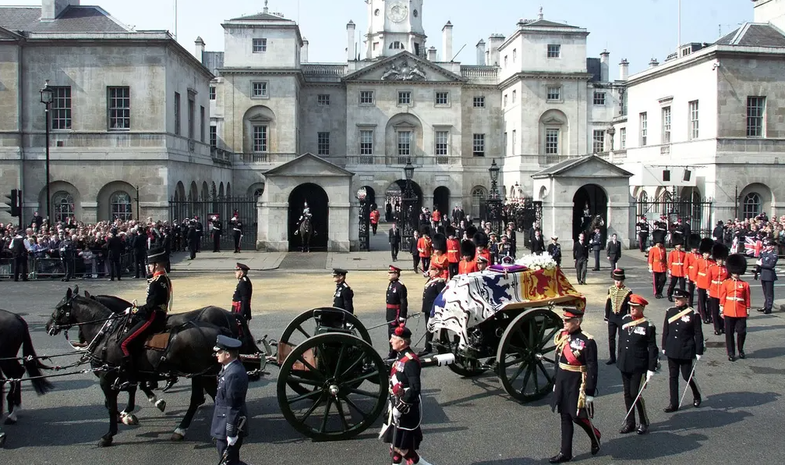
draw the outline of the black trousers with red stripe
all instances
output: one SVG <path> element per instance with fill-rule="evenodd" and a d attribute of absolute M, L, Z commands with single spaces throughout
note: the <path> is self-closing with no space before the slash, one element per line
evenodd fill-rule
<path fill-rule="evenodd" d="M 577 424 L 588 436 L 591 442 L 594 443 L 595 439 L 595 435 L 598 440 L 600 437 L 600 432 L 595 428 L 593 433 L 588 419 L 562 412 L 560 415 L 561 417 L 561 448 L 560 452 L 565 456 L 572 457 L 572 447 L 574 431 L 574 424 Z"/>
<path fill-rule="evenodd" d="M 119 343 L 124 356 L 128 357 L 133 353 L 138 352 L 145 339 L 148 335 L 161 330 L 165 328 L 166 321 L 166 317 L 164 313 L 159 311 L 152 311 L 147 318 L 139 319 L 129 331 L 120 339 Z"/>

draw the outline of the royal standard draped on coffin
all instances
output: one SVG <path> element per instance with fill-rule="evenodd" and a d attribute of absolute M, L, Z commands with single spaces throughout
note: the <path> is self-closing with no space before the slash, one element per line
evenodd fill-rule
<path fill-rule="evenodd" d="M 457 276 L 448 282 L 446 288 L 435 300 L 427 330 L 438 334 L 441 329 L 446 329 L 460 336 L 459 348 L 464 349 L 468 344 L 468 330 L 478 325 L 498 312 L 531 307 L 546 307 L 550 305 L 572 306 L 584 309 L 586 304 L 584 296 L 574 289 L 560 268 L 555 267 L 533 270 L 521 266 L 508 267 L 507 274 L 497 269 Z"/>

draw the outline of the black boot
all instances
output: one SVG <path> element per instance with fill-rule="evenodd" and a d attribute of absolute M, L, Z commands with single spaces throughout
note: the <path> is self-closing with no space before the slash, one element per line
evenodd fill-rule
<path fill-rule="evenodd" d="M 137 386 L 137 374 L 133 362 L 133 356 L 125 356 L 121 361 L 120 369 L 117 377 L 116 384 L 119 383 L 117 389 L 121 390 Z"/>
<path fill-rule="evenodd" d="M 746 357 L 744 350 L 744 345 L 746 338 L 746 334 L 738 334 L 737 337 L 737 347 L 740 360 L 741 359 L 745 359 Z"/>

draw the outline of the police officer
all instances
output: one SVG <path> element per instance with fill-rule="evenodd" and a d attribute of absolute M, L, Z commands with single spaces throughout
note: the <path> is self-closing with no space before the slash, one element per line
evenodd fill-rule
<path fill-rule="evenodd" d="M 240 243 L 243 233 L 243 226 L 242 222 L 239 217 L 235 216 L 232 221 L 233 225 L 232 224 L 232 228 L 234 243 L 234 253 L 240 253 Z"/>
<path fill-rule="evenodd" d="M 241 341 L 220 334 L 213 349 L 218 362 L 222 365 L 218 378 L 218 384 L 211 427 L 211 434 L 215 441 L 219 456 L 221 465 L 239 465 L 239 451 L 243 442 L 243 438 L 248 435 L 246 396 L 248 388 L 248 374 L 238 359 Z"/>
<path fill-rule="evenodd" d="M 597 346 L 592 336 L 582 331 L 581 326 L 584 311 L 576 308 L 564 308 L 563 313 L 563 329 L 555 337 L 557 363 L 554 381 L 554 392 L 551 405 L 554 410 L 559 412 L 561 419 L 561 448 L 558 454 L 550 458 L 549 463 L 562 463 L 572 460 L 572 446 L 575 423 L 586 432 L 591 442 L 591 455 L 599 453 L 601 433 L 592 425 L 594 395 L 596 390 L 598 370 L 597 363 Z"/>
<path fill-rule="evenodd" d="M 605 320 L 608 325 L 608 336 L 610 357 L 606 364 L 609 365 L 616 363 L 617 349 L 616 339 L 621 337 L 620 333 L 622 324 L 622 318 L 629 313 L 629 301 L 632 291 L 624 285 L 626 277 L 623 269 L 615 269 L 612 273 L 612 278 L 615 282 L 608 290 L 608 294 L 605 307 Z"/>
<path fill-rule="evenodd" d="M 699 315 L 688 303 L 689 296 L 687 292 L 676 288 L 674 295 L 676 306 L 667 309 L 663 325 L 662 342 L 662 350 L 668 359 L 670 396 L 670 404 L 663 410 L 667 413 L 676 411 L 679 407 L 679 372 L 692 389 L 693 397 L 693 405 L 697 408 L 701 403 L 701 396 L 697 384 L 694 379 L 693 365 L 701 358 L 704 351 L 704 343 L 701 320 Z"/>
<path fill-rule="evenodd" d="M 241 314 L 249 322 L 252 318 L 251 303 L 253 288 L 251 281 L 247 275 L 249 270 L 248 266 L 238 262 L 235 268 L 235 277 L 239 280 L 232 298 L 232 309 L 233 313 Z"/>
<path fill-rule="evenodd" d="M 339 268 L 334 268 L 332 274 L 334 281 L 336 284 L 336 290 L 333 296 L 333 307 L 340 308 L 350 313 L 354 314 L 353 299 L 354 295 L 353 291 L 345 281 L 347 272 L 347 270 Z"/>
<path fill-rule="evenodd" d="M 774 283 L 777 279 L 775 268 L 778 260 L 778 256 L 775 248 L 777 244 L 772 240 L 768 240 L 765 248 L 760 255 L 758 262 L 761 283 L 764 296 L 764 306 L 757 311 L 767 314 L 771 314 L 774 298 Z"/>
<path fill-rule="evenodd" d="M 223 231 L 222 228 L 222 223 L 219 219 L 219 215 L 215 215 L 211 223 L 211 227 L 213 239 L 213 252 L 220 252 L 220 239 Z"/>
<path fill-rule="evenodd" d="M 649 233 L 649 225 L 644 215 L 641 215 L 640 220 L 636 225 L 636 230 L 639 242 L 639 249 L 642 253 L 646 251 L 647 244 Z"/>
<path fill-rule="evenodd" d="M 421 310 L 424 316 L 426 332 L 425 337 L 425 345 L 424 350 L 418 353 L 418 356 L 424 356 L 432 352 L 432 343 L 433 333 L 427 330 L 429 320 L 434 303 L 439 294 L 443 291 L 446 285 L 446 280 L 443 276 L 443 270 L 439 268 L 438 264 L 432 262 L 428 272 L 429 279 L 425 284 L 423 292 L 422 308 Z"/>
<path fill-rule="evenodd" d="M 643 397 L 638 395 L 644 378 L 648 382 L 653 375 L 656 368 L 658 353 L 658 349 L 656 345 L 656 327 L 644 317 L 643 311 L 648 302 L 639 295 L 631 294 L 629 302 L 630 314 L 623 316 L 618 361 L 617 366 L 621 372 L 626 410 L 629 414 L 625 419 L 625 423 L 619 433 L 626 434 L 635 430 L 635 411 L 632 407 L 634 402 L 637 407 L 640 423 L 637 429 L 637 434 L 647 434 L 649 422 Z"/>
<path fill-rule="evenodd" d="M 393 333 L 400 324 L 405 324 L 408 313 L 408 302 L 406 286 L 399 281 L 401 269 L 389 264 L 388 273 L 389 284 L 386 293 L 386 320 L 388 323 L 388 337 L 391 337 Z M 396 357 L 396 352 L 390 344 L 390 350 L 388 358 L 393 359 Z"/>

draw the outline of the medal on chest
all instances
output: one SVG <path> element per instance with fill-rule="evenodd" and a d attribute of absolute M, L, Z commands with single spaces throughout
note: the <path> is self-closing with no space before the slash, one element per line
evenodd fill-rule
<path fill-rule="evenodd" d="M 689 322 L 691 318 L 689 315 L 687 315 L 683 317 L 682 316 L 681 321 L 685 323 L 689 323 Z"/>

